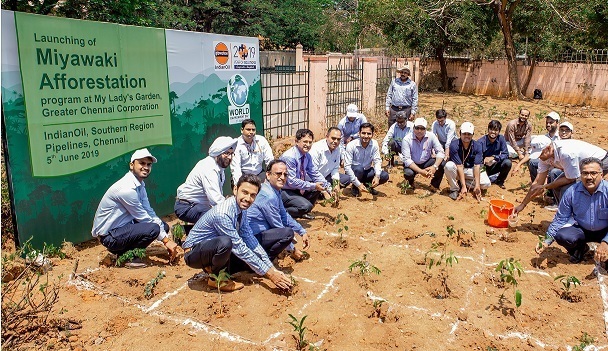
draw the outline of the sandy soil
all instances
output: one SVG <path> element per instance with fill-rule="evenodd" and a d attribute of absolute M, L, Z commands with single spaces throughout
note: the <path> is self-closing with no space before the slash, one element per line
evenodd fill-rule
<path fill-rule="evenodd" d="M 288 322 L 290 313 L 298 318 L 305 317 L 305 339 L 323 350 L 565 350 L 580 343 L 579 339 L 584 332 L 593 337 L 598 349 L 607 349 L 608 291 L 604 277 L 593 274 L 594 263 L 590 255 L 582 264 L 571 264 L 564 250 L 554 244 L 539 260 L 533 250 L 538 236 L 544 234 L 554 214 L 544 209 L 542 199 L 534 201 L 522 212 L 516 230 L 492 229 L 485 224 L 490 199 L 502 199 L 513 202 L 522 201 L 530 177 L 522 173 L 508 178 L 506 191 L 492 185 L 481 203 L 469 198 L 456 202 L 446 197 L 447 181 L 442 182 L 443 194 L 433 194 L 428 191 L 428 181 L 418 177 L 416 191 L 402 194 L 398 184 L 403 180 L 401 166 L 391 171 L 389 183 L 379 187 L 380 195 L 352 198 L 346 188 L 338 208 L 316 206 L 313 212 L 317 219 L 303 222 L 313 239 L 309 260 L 296 263 L 288 257 L 277 260 L 277 265 L 299 283 L 292 293 L 278 292 L 269 280 L 242 273 L 238 278 L 247 285 L 242 291 L 221 295 L 223 311 L 219 312 L 219 295 L 181 261 L 169 266 L 163 247 L 148 248 L 148 267 L 140 270 L 100 266 L 107 252 L 96 241 L 81 245 L 71 259 L 54 260 L 53 276 L 63 275 L 60 295 L 53 318 L 77 320 L 82 328 L 63 332 L 53 328 L 30 343 L 21 345 L 23 349 L 124 350 L 296 350 L 296 334 Z M 431 121 L 432 112 L 443 104 L 458 125 L 467 120 L 475 123 L 478 138 L 492 117 L 505 123 L 516 116 L 519 106 L 530 107 L 535 133 L 544 133 L 544 114 L 553 109 L 575 125 L 575 136 L 608 149 L 608 111 L 590 108 L 561 106 L 540 102 L 514 102 L 483 97 L 421 93 L 421 113 Z M 494 271 L 499 261 L 510 258 L 518 259 L 523 269 L 517 288 L 523 295 L 522 305 L 516 309 L 513 289 L 500 281 L 500 273 Z M 572 291 L 570 301 L 563 298 L 560 282 L 553 279 L 559 275 L 576 276 L 583 283 Z M 450 267 L 443 264 L 429 269 L 426 264 L 430 258 L 439 259 L 442 252 L 456 256 L 458 260 Z M 167 275 L 158 283 L 151 299 L 144 298 L 144 286 L 161 271 Z M 366 273 L 356 266 L 351 273 L 348 267 L 365 256 L 369 269 L 376 267 L 381 273 Z M 341 239 L 334 221 L 339 213 L 347 214 L 347 229 Z M 67 280 L 77 258 L 78 262 L 77 277 Z M 447 237 L 451 227 L 455 233 Z"/>

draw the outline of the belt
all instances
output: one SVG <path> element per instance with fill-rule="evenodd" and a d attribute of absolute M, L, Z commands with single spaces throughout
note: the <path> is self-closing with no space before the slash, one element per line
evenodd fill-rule
<path fill-rule="evenodd" d="M 185 248 L 184 250 L 184 254 L 189 252 L 193 249 L 190 247 L 189 248 Z"/>
<path fill-rule="evenodd" d="M 395 110 L 402 110 L 407 108 L 411 108 L 411 106 L 401 106 L 391 105 L 391 109 L 392 108 Z"/>
<path fill-rule="evenodd" d="M 177 198 L 176 196 L 176 201 L 179 202 L 185 203 L 191 205 L 195 205 L 195 203 L 191 201 L 183 199 Z"/>

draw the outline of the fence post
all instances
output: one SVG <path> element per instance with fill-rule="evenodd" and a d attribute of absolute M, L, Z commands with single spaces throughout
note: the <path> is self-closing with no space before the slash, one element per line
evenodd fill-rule
<path fill-rule="evenodd" d="M 327 69 L 328 56 L 311 56 L 306 57 L 310 63 L 309 96 L 309 127 L 317 137 L 316 138 L 317 140 L 324 135 L 327 128 L 326 119 Z"/>
<path fill-rule="evenodd" d="M 377 81 L 377 77 L 378 57 L 363 57 L 362 60 L 363 67 L 362 98 L 361 109 L 365 111 L 367 115 L 368 114 L 374 113 L 376 109 L 376 97 Z"/>

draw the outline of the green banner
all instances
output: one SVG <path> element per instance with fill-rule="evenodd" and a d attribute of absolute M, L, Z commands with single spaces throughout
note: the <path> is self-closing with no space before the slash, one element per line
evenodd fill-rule
<path fill-rule="evenodd" d="M 124 154 L 126 150 L 132 150 L 151 145 L 172 145 L 172 139 L 168 87 L 166 46 L 164 29 L 109 25 L 102 23 L 80 21 L 76 27 L 73 21 L 45 16 L 43 21 L 39 16 L 15 12 L 19 53 L 29 137 L 32 173 L 33 177 L 51 177 L 76 173 L 96 166 Z"/>

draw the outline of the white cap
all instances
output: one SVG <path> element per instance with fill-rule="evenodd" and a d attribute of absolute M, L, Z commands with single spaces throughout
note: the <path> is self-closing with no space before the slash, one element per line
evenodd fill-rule
<path fill-rule="evenodd" d="M 546 115 L 546 118 L 550 118 L 556 121 L 558 121 L 560 120 L 560 116 L 557 112 L 553 111 Z"/>
<path fill-rule="evenodd" d="M 538 159 L 543 149 L 550 145 L 552 141 L 551 140 L 550 138 L 544 135 L 538 135 L 540 136 L 535 136 L 531 141 L 531 146 L 530 159 Z"/>
<path fill-rule="evenodd" d="M 570 122 L 564 121 L 566 122 L 562 122 L 559 127 L 560 127 L 564 126 L 569 128 L 572 133 L 574 131 L 573 126 Z"/>
<path fill-rule="evenodd" d="M 349 104 L 346 109 L 346 116 L 349 117 L 359 117 L 358 109 L 357 105 L 353 104 Z"/>
<path fill-rule="evenodd" d="M 418 118 L 416 118 L 414 122 L 414 127 L 418 126 L 422 126 L 426 128 L 425 129 L 427 128 L 427 122 L 424 118 L 420 117 Z"/>
<path fill-rule="evenodd" d="M 130 162 L 141 159 L 149 157 L 153 160 L 153 163 L 157 163 L 157 159 L 149 152 L 147 148 L 143 148 L 143 149 L 136 150 L 131 157 L 131 161 Z"/>
<path fill-rule="evenodd" d="M 238 139 L 230 137 L 225 136 L 221 136 L 216 138 L 212 144 L 209 149 L 209 156 L 214 157 L 218 156 L 230 149 L 235 149 Z"/>
<path fill-rule="evenodd" d="M 463 133 L 467 133 L 474 134 L 474 125 L 470 122 L 465 122 L 461 125 L 460 130 L 460 132 Z"/>

